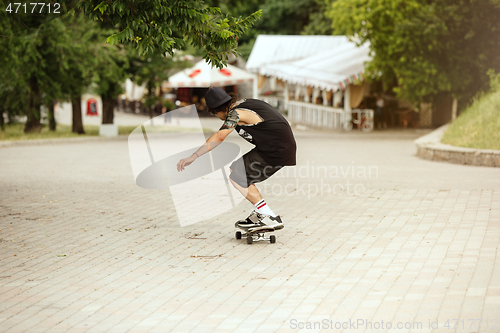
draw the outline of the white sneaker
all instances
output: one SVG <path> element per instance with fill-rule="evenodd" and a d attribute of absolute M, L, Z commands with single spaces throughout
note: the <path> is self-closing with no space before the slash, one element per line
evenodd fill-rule
<path fill-rule="evenodd" d="M 268 215 L 264 215 L 264 218 L 260 220 L 259 225 L 255 227 L 252 227 L 248 230 L 252 232 L 255 231 L 262 230 L 271 228 L 275 230 L 279 230 L 284 228 L 284 225 L 282 221 L 280 216 L 273 217 Z"/>
<path fill-rule="evenodd" d="M 253 210 L 248 217 L 244 220 L 240 220 L 236 223 L 236 227 L 243 227 L 247 228 L 252 227 L 256 227 L 260 226 L 260 224 L 261 220 L 266 216 L 264 215 L 259 213 L 254 210 Z"/>

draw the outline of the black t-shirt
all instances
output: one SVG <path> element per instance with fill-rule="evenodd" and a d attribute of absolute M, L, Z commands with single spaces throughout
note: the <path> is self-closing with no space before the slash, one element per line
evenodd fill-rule
<path fill-rule="evenodd" d="M 255 124 L 247 125 L 236 125 L 236 132 L 245 139 L 256 146 L 256 148 L 270 165 L 279 166 L 289 166 L 296 165 L 296 143 L 290 126 L 286 119 L 274 108 L 268 104 L 260 100 L 252 99 L 247 99 L 232 109 L 242 109 L 256 113 L 263 121 Z"/>

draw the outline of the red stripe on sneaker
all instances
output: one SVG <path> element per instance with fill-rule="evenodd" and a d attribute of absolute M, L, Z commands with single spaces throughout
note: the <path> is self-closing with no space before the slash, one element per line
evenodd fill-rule
<path fill-rule="evenodd" d="M 262 205 L 257 207 L 257 209 L 259 209 L 266 205 L 266 203 L 262 204 Z"/>

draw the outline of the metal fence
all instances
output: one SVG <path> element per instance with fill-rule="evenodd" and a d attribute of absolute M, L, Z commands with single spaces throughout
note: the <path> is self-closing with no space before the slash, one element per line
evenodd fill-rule
<path fill-rule="evenodd" d="M 293 122 L 324 128 L 336 129 L 340 130 L 349 131 L 353 128 L 353 124 L 356 124 L 363 132 L 370 132 L 373 128 L 373 123 L 374 111 L 369 109 L 357 109 L 349 112 L 339 108 L 332 107 L 309 103 L 294 101 L 290 101 L 288 104 L 288 119 Z"/>

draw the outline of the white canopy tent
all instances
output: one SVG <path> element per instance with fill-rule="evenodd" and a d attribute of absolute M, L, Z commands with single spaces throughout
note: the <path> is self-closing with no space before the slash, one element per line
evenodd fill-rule
<path fill-rule="evenodd" d="M 234 66 L 230 65 L 227 66 L 222 69 L 218 69 L 217 67 L 213 67 L 204 60 L 201 60 L 192 67 L 181 71 L 170 77 L 168 81 L 163 84 L 164 87 L 178 88 L 183 87 L 194 87 L 205 88 L 213 86 L 224 86 L 235 85 L 255 80 L 254 76 L 246 71 Z"/>
<path fill-rule="evenodd" d="M 346 42 L 331 49 L 294 61 L 264 64 L 259 70 L 260 75 L 274 76 L 284 81 L 300 85 L 317 87 L 321 89 L 336 91 L 340 89 L 345 89 L 346 85 L 361 77 L 364 71 L 364 63 L 370 60 L 369 49 L 369 45 L 365 44 L 359 47 L 354 43 L 350 42 Z"/>
<path fill-rule="evenodd" d="M 283 98 L 284 106 L 287 110 L 290 103 L 298 103 L 302 97 L 304 102 L 315 104 L 316 98 L 321 97 L 324 105 L 335 105 L 343 99 L 351 102 L 344 104 L 344 110 L 349 111 L 360 103 L 369 86 L 365 84 L 364 77 L 365 63 L 371 60 L 369 42 L 359 46 L 345 36 L 293 36 L 259 35 L 246 65 L 246 69 L 250 72 L 259 74 L 258 89 L 266 84 L 266 77 L 272 78 L 269 82 L 272 90 L 277 80 L 284 82 Z M 290 85 L 295 85 L 295 99 L 290 99 Z M 254 81 L 254 90 L 257 90 L 257 81 Z"/>
<path fill-rule="evenodd" d="M 318 54 L 324 51 L 335 49 L 341 45 L 349 42 L 346 36 L 321 36 L 315 35 L 311 36 L 301 35 L 258 35 L 246 65 L 246 69 L 252 73 L 260 73 L 261 68 L 269 64 L 288 63 L 302 59 L 314 55 Z"/>

